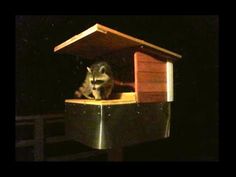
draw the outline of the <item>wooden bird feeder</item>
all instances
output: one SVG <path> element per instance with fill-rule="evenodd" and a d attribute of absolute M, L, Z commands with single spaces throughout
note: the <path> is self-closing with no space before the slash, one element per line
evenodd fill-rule
<path fill-rule="evenodd" d="M 174 99 L 173 80 L 173 63 L 182 57 L 181 55 L 158 46 L 125 34 L 99 24 L 96 24 L 90 28 L 55 47 L 53 52 L 68 54 L 82 57 L 91 60 L 105 60 L 110 63 L 116 73 L 115 78 L 115 87 L 111 99 L 98 101 L 86 99 L 69 99 L 65 100 L 67 120 L 67 133 L 71 138 L 79 141 L 91 147 L 99 149 L 109 149 L 119 147 L 165 138 L 169 136 L 170 104 Z M 117 88 L 124 88 L 126 87 L 131 89 L 128 91 L 117 92 Z"/>

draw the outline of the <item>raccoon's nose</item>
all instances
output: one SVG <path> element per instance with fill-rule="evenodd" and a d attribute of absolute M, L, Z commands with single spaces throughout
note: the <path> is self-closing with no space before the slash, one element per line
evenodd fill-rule
<path fill-rule="evenodd" d="M 96 88 L 94 87 L 91 89 L 96 90 Z"/>

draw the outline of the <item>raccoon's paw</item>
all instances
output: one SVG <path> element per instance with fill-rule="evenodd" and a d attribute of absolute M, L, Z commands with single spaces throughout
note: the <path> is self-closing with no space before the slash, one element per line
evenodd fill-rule
<path fill-rule="evenodd" d="M 74 97 L 77 98 L 81 98 L 82 94 L 78 91 L 75 91 L 74 93 Z"/>
<path fill-rule="evenodd" d="M 95 98 L 95 100 L 100 101 L 98 100 L 102 100 L 102 99 L 100 96 L 99 98 Z"/>
<path fill-rule="evenodd" d="M 95 98 L 88 96 L 84 96 L 89 99 L 93 99 Z"/>

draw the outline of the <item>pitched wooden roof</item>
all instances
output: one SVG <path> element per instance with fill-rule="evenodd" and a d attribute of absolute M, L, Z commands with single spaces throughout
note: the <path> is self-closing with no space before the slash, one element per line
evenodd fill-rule
<path fill-rule="evenodd" d="M 93 58 L 99 56 L 122 49 L 141 46 L 142 48 L 146 48 L 150 51 L 159 54 L 161 53 L 171 59 L 178 59 L 182 57 L 182 56 L 176 53 L 152 44 L 147 42 L 125 34 L 104 26 L 99 24 L 95 24 L 95 25 L 91 27 L 77 35 L 58 45 L 54 48 L 54 52 L 65 53 L 75 55 L 79 55 L 86 58 Z"/>

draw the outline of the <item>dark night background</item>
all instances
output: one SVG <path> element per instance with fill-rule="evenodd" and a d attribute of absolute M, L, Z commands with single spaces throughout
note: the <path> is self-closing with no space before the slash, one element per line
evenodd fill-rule
<path fill-rule="evenodd" d="M 218 160 L 218 108 L 218 71 L 219 67 L 218 60 L 218 43 L 219 21 L 218 16 L 15 16 L 16 48 L 16 116 L 63 112 L 64 110 L 64 99 L 72 97 L 74 89 L 78 86 L 78 82 L 82 82 L 85 76 L 81 73 L 87 64 L 85 59 L 76 59 L 72 56 L 53 53 L 53 48 L 57 45 L 97 23 L 104 25 L 122 32 L 181 54 L 183 58 L 174 64 L 174 101 L 172 104 L 172 117 L 171 138 L 154 142 L 147 143 L 125 148 L 128 159 L 136 160 Z"/>

